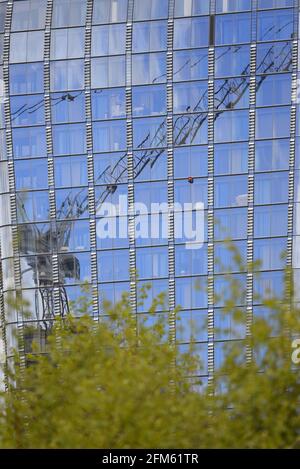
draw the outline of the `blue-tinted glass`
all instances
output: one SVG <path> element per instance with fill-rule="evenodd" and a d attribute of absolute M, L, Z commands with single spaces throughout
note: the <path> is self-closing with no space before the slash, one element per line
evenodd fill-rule
<path fill-rule="evenodd" d="M 292 71 L 292 42 L 278 42 L 280 43 L 275 43 L 257 44 L 257 64 L 256 69 L 258 74 L 266 74 L 270 73 L 279 72 Z"/>
<path fill-rule="evenodd" d="M 233 141 L 248 140 L 248 123 L 249 117 L 247 111 L 227 111 L 216 114 L 215 119 L 215 142 L 226 142 Z"/>
<path fill-rule="evenodd" d="M 207 312 L 200 310 L 198 311 L 185 311 L 179 312 L 176 318 L 176 338 L 177 342 L 205 341 L 207 340 Z"/>
<path fill-rule="evenodd" d="M 135 180 L 139 181 L 144 180 L 152 180 L 167 179 L 167 155 L 162 149 L 158 149 L 155 151 L 151 150 L 147 150 L 139 151 L 134 152 L 134 174 Z"/>
<path fill-rule="evenodd" d="M 59 61 L 51 62 L 50 67 L 50 74 L 51 90 L 53 91 L 74 90 L 83 89 L 84 85 L 84 62 L 81 60 L 70 60 L 66 61 Z"/>
<path fill-rule="evenodd" d="M 216 240 L 229 239 L 242 239 L 247 237 L 247 208 L 227 208 L 220 210 L 215 210 L 215 216 L 214 235 Z"/>
<path fill-rule="evenodd" d="M 59 269 L 60 273 L 60 277 L 64 279 L 64 284 L 72 284 L 77 283 L 90 282 L 91 278 L 91 274 L 90 270 L 91 266 L 90 253 L 76 253 L 76 255 L 62 255 L 58 256 Z"/>
<path fill-rule="evenodd" d="M 256 90 L 257 88 L 256 97 L 256 106 L 269 106 L 283 104 L 291 104 L 291 75 L 287 74 L 273 76 L 273 75 L 257 77 Z"/>
<path fill-rule="evenodd" d="M 259 275 L 254 277 L 254 300 L 257 304 L 261 303 L 261 298 L 265 300 L 267 298 L 273 298 L 271 297 L 281 298 L 284 292 L 284 288 L 285 284 L 284 279 L 284 272 L 264 272 Z M 260 298 L 257 298 L 258 295 Z"/>
<path fill-rule="evenodd" d="M 254 260 L 259 262 L 259 270 L 266 270 L 285 269 L 285 258 L 284 254 L 287 247 L 287 243 L 286 238 L 270 239 L 254 240 Z"/>
<path fill-rule="evenodd" d="M 259 174 L 255 175 L 254 196 L 255 204 L 266 204 L 283 203 L 287 203 L 288 199 L 288 172 L 283 172 L 279 173 Z"/>
<path fill-rule="evenodd" d="M 54 0 L 53 2 L 52 23 L 52 27 L 56 27 L 79 26 L 85 24 L 86 10 L 86 0 Z"/>
<path fill-rule="evenodd" d="M 51 35 L 51 41 L 50 58 L 54 60 L 55 59 L 80 58 L 84 56 L 84 44 L 85 28 L 69 28 L 67 29 L 62 29 L 52 30 Z"/>
<path fill-rule="evenodd" d="M 203 144 L 207 143 L 207 114 L 192 114 L 190 115 L 179 115 L 178 117 L 174 117 L 174 121 L 173 125 L 174 129 L 174 144 L 177 146 L 193 144 Z"/>
<path fill-rule="evenodd" d="M 247 241 L 237 241 L 235 242 L 231 242 L 230 250 L 227 243 L 215 243 L 214 250 L 214 268 L 216 273 L 234 272 L 238 272 L 245 271 L 247 263 L 246 259 L 247 257 Z M 237 262 L 236 256 L 236 252 L 241 257 Z"/>
<path fill-rule="evenodd" d="M 57 157 L 54 159 L 55 177 L 55 183 L 56 187 L 76 187 L 84 185 L 87 185 L 87 162 L 85 156 L 75 156 L 69 157 Z"/>
<path fill-rule="evenodd" d="M 151 248 L 143 248 L 137 249 L 136 254 L 136 264 L 137 274 L 141 279 L 148 278 L 157 278 L 168 277 L 168 251 L 167 247 L 155 247 Z"/>
<path fill-rule="evenodd" d="M 132 100 L 133 116 L 137 117 L 142 116 L 149 116 L 153 115 L 166 113 L 166 90 L 165 86 L 157 85 L 151 85 L 153 86 L 134 87 L 132 90 Z"/>
<path fill-rule="evenodd" d="M 116 56 L 114 57 L 108 57 L 98 58 L 92 59 L 91 68 L 91 80 L 92 88 L 97 88 L 119 86 L 125 86 L 125 56 Z"/>
<path fill-rule="evenodd" d="M 132 56 L 132 79 L 133 85 L 162 83 L 166 82 L 166 57 L 165 53 L 150 53 L 148 54 L 140 54 Z"/>
<path fill-rule="evenodd" d="M 226 177 L 219 177 L 215 178 L 215 207 L 223 207 L 246 206 L 248 198 L 248 183 L 247 176 L 230 176 Z"/>
<path fill-rule="evenodd" d="M 215 61 L 215 73 L 217 77 L 226 76 L 246 75 L 250 74 L 250 50 L 249 46 L 229 46 L 227 47 L 221 47 L 216 48 Z"/>
<path fill-rule="evenodd" d="M 114 0 L 114 3 L 110 0 L 94 0 L 93 5 L 93 23 L 96 24 L 108 23 L 121 22 L 126 22 L 127 16 L 127 8 L 128 0 Z"/>
<path fill-rule="evenodd" d="M 265 141 L 256 142 L 255 151 L 255 167 L 256 171 L 263 171 L 287 169 L 289 168 L 289 158 L 290 144 L 289 140 L 271 140 Z"/>
<path fill-rule="evenodd" d="M 293 37 L 293 10 L 281 11 L 277 11 L 259 12 L 257 20 L 257 40 L 260 41 L 290 39 Z"/>
<path fill-rule="evenodd" d="M 167 23 L 164 21 L 157 21 L 159 22 L 138 23 L 134 23 L 133 28 L 133 43 L 132 48 L 133 52 L 140 52 L 155 51 L 166 50 L 167 46 Z"/>
<path fill-rule="evenodd" d="M 88 216 L 88 193 L 87 189 L 83 188 L 76 188 L 71 189 L 61 189 L 56 191 L 56 205 L 57 219 L 75 219 Z"/>
<path fill-rule="evenodd" d="M 129 283 L 125 282 L 116 282 L 114 283 L 108 283 L 99 285 L 99 299 L 101 308 L 103 308 L 103 303 L 104 301 L 108 301 L 114 304 L 122 300 L 122 294 L 129 291 L 130 287 Z"/>
<path fill-rule="evenodd" d="M 45 127 L 33 127 L 31 128 L 23 128 L 13 129 L 13 150 L 15 158 L 29 157 L 33 157 L 46 156 L 46 148 Z"/>
<path fill-rule="evenodd" d="M 208 46 L 209 24 L 208 17 L 200 18 L 194 18 L 178 19 L 174 21 L 174 49 L 182 49 L 186 48 L 195 47 Z"/>
<path fill-rule="evenodd" d="M 195 204 L 199 202 L 204 204 L 205 207 L 207 204 L 207 179 L 195 179 L 192 185 L 186 180 L 182 180 L 184 181 L 179 180 L 175 181 L 174 192 L 174 199 L 175 203 L 181 203 L 179 204 L 190 203 Z"/>
<path fill-rule="evenodd" d="M 254 237 L 268 237 L 283 236 L 287 236 L 288 209 L 287 205 L 275 205 L 273 206 L 267 206 L 255 207 L 254 216 Z"/>
<path fill-rule="evenodd" d="M 57 247 L 58 251 L 81 251 L 90 249 L 90 236 L 89 221 L 83 220 L 77 220 L 68 223 L 67 226 L 65 222 L 58 222 L 56 226 L 57 242 Z"/>
<path fill-rule="evenodd" d="M 111 154 L 100 154 L 94 156 L 94 176 L 95 184 L 107 184 L 108 181 L 117 181 L 118 183 L 127 182 L 127 153 L 113 153 Z"/>
<path fill-rule="evenodd" d="M 153 0 L 150 2 L 143 0 L 134 0 L 134 20 L 144 20 L 164 18 L 168 17 L 168 0 Z"/>
<path fill-rule="evenodd" d="M 241 11 L 246 10 L 251 10 L 251 0 L 216 0 L 216 12 L 219 13 L 224 13 Z"/>
<path fill-rule="evenodd" d="M 125 280 L 129 279 L 129 250 L 119 250 L 113 251 L 102 251 L 98 253 L 98 263 L 99 281 L 111 281 L 113 280 L 118 281 Z"/>
<path fill-rule="evenodd" d="M 156 148 L 166 146 L 166 122 L 165 118 L 145 118 L 134 120 L 133 126 L 134 144 L 134 148 Z"/>
<path fill-rule="evenodd" d="M 23 160 L 15 161 L 14 165 L 15 171 L 16 190 L 33 189 L 44 189 L 48 188 L 48 168 L 47 159 L 31 159 L 29 160 Z"/>
<path fill-rule="evenodd" d="M 215 146 L 214 164 L 214 168 L 215 174 L 233 174 L 244 173 L 248 171 L 248 143 L 233 143 L 231 144 L 220 144 Z"/>
<path fill-rule="evenodd" d="M 45 0 L 38 0 L 22 1 L 18 1 L 13 3 L 12 27 L 12 31 L 30 30 L 37 29 L 43 29 L 45 25 L 45 21 L 47 1 Z"/>
<path fill-rule="evenodd" d="M 197 279 L 191 278 L 184 278 L 180 279 L 176 279 L 176 305 L 180 306 L 185 309 L 198 308 L 206 308 L 207 304 L 206 279 L 204 278 Z"/>
<path fill-rule="evenodd" d="M 44 90 L 43 63 L 29 63 L 27 64 L 19 64 L 11 65 L 9 69 L 10 79 L 10 94 L 26 94 L 43 92 Z"/>
<path fill-rule="evenodd" d="M 119 89 L 109 89 L 105 90 L 101 89 L 92 91 L 92 107 L 93 119 L 108 119 L 121 118 L 126 116 L 125 108 L 125 89 L 123 88 Z"/>
<path fill-rule="evenodd" d="M 290 134 L 290 107 L 272 107 L 274 108 L 257 109 L 256 114 L 256 138 L 267 138 L 288 137 Z"/>
<path fill-rule="evenodd" d="M 204 14 L 209 14 L 209 10 L 210 2 L 209 0 L 175 0 L 175 9 L 174 13 L 175 17 L 178 16 L 192 16 Z"/>
<path fill-rule="evenodd" d="M 173 107 L 174 113 L 195 112 L 199 112 L 208 110 L 208 93 L 207 82 L 198 82 L 196 83 L 191 83 L 188 87 L 185 83 L 179 84 L 175 84 L 173 90 Z"/>
<path fill-rule="evenodd" d="M 27 32 L 12 33 L 10 36 L 10 63 L 33 62 L 42 61 L 44 56 L 44 31 L 31 31 Z"/>
<path fill-rule="evenodd" d="M 95 122 L 93 125 L 93 139 L 94 151 L 98 152 L 105 151 L 119 151 L 126 148 L 126 121 L 109 121 L 107 122 Z"/>
<path fill-rule="evenodd" d="M 38 191 L 34 192 L 30 192 L 26 191 L 17 193 L 17 214 L 18 222 L 40 221 L 49 219 L 49 201 L 48 192 L 40 192 Z"/>
<path fill-rule="evenodd" d="M 0 4 L 0 32 L 4 32 L 5 21 L 6 11 L 6 6 L 7 6 L 6 2 Z"/>
<path fill-rule="evenodd" d="M 175 247 L 175 275 L 178 276 L 203 275 L 207 274 L 207 246 L 205 245 L 199 249 L 191 250 L 187 250 L 185 245 L 180 245 Z"/>
<path fill-rule="evenodd" d="M 156 311 L 167 310 L 168 308 L 168 280 L 157 279 L 159 280 L 154 280 L 143 282 L 139 282 L 137 289 L 138 307 L 137 309 L 139 313 L 144 311 L 149 312 L 149 308 L 151 308 L 153 300 L 160 294 L 165 294 L 165 300 L 163 305 L 158 305 Z M 150 286 L 150 290 L 148 291 L 148 295 L 146 299 L 142 299 L 142 293 L 141 288 L 146 286 Z"/>
<path fill-rule="evenodd" d="M 194 147 L 178 148 L 174 150 L 174 178 L 183 178 L 205 176 L 207 175 L 207 164 L 208 158 L 207 151 L 207 147 Z"/>
<path fill-rule="evenodd" d="M 293 6 L 293 0 L 258 0 L 258 8 L 265 9 L 272 8 L 291 7 Z"/>
<path fill-rule="evenodd" d="M 149 211 L 151 208 L 151 204 L 162 204 L 167 202 L 167 186 L 166 182 L 151 182 L 147 183 L 136 183 L 134 188 L 135 194 L 135 203 L 144 203 Z M 155 211 L 153 209 L 153 214 Z"/>
<path fill-rule="evenodd" d="M 245 108 L 249 106 L 249 79 L 244 77 L 239 78 L 235 78 L 220 80 L 216 80 L 215 84 L 214 103 L 215 109 L 226 109 L 241 108 Z"/>
<path fill-rule="evenodd" d="M 53 142 L 53 148 L 54 154 L 59 155 L 67 154 L 85 153 L 86 148 L 85 124 L 68 124 L 66 125 L 53 126 L 52 130 Z"/>
<path fill-rule="evenodd" d="M 52 94 L 51 97 L 52 123 L 76 122 L 81 122 L 85 120 L 85 97 L 83 91 L 78 92 L 64 93 L 60 93 Z"/>
<path fill-rule="evenodd" d="M 215 33 L 215 39 L 216 45 L 229 44 L 241 43 L 250 42 L 251 14 L 245 13 L 243 14 L 232 14 L 221 16 L 216 16 Z"/>
<path fill-rule="evenodd" d="M 126 25 L 112 24 L 114 25 L 96 26 L 92 27 L 92 56 L 99 56 L 112 55 L 125 54 Z"/>
<path fill-rule="evenodd" d="M 44 95 L 35 95 L 33 96 L 16 96 L 10 98 L 11 110 L 11 122 L 13 127 L 21 126 L 40 125 L 44 124 L 45 119 L 44 112 Z"/>
<path fill-rule="evenodd" d="M 203 49 L 196 50 L 175 51 L 173 61 L 173 81 L 182 81 L 195 80 L 209 77 L 208 76 L 208 54 L 207 50 Z"/>

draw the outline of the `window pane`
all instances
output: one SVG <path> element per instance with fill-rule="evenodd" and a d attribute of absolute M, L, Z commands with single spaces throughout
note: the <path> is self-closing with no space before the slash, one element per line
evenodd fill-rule
<path fill-rule="evenodd" d="M 57 157 L 54 159 L 55 179 L 55 187 L 76 187 L 84 185 L 87 185 L 88 180 L 87 177 L 87 161 L 85 156 L 74 156 L 70 157 Z"/>
<path fill-rule="evenodd" d="M 92 71 L 91 69 L 92 76 L 91 80 L 93 88 L 109 87 L 118 86 L 125 86 L 125 56 L 115 56 L 117 57 L 97 58 L 92 60 Z"/>
<path fill-rule="evenodd" d="M 13 3 L 12 27 L 12 31 L 30 30 L 39 29 L 43 29 L 45 25 L 46 5 L 47 4 L 46 0 L 21 0 Z"/>
<path fill-rule="evenodd" d="M 285 269 L 285 264 L 284 253 L 287 247 L 287 242 L 285 237 L 276 239 L 256 240 L 254 242 L 254 261 L 258 261 L 260 263 L 259 270 L 266 270 Z"/>
<path fill-rule="evenodd" d="M 126 25 L 108 25 L 106 26 L 94 26 L 92 29 L 92 56 L 116 55 L 125 53 Z"/>
<path fill-rule="evenodd" d="M 175 17 L 178 16 L 192 16 L 205 14 L 209 14 L 209 4 L 210 4 L 209 0 L 175 0 L 175 11 L 174 13 Z"/>
<path fill-rule="evenodd" d="M 45 119 L 44 112 L 44 95 L 35 95 L 33 96 L 18 96 L 10 98 L 11 108 L 11 123 L 13 127 L 18 126 L 28 126 L 33 125 L 44 124 Z"/>
<path fill-rule="evenodd" d="M 273 108 L 261 109 L 257 109 L 256 114 L 256 138 L 265 138 L 288 137 L 290 134 L 290 107 L 275 107 Z"/>
<path fill-rule="evenodd" d="M 229 46 L 227 47 L 216 48 L 215 63 L 215 73 L 217 77 L 223 76 L 227 76 L 246 75 L 250 74 L 250 50 L 249 46 Z"/>
<path fill-rule="evenodd" d="M 151 0 L 151 2 L 143 0 L 134 0 L 134 20 L 144 20 L 164 18 L 168 17 L 168 0 Z"/>
<path fill-rule="evenodd" d="M 86 12 L 86 0 L 53 0 L 52 27 L 80 26 L 85 24 Z"/>
<path fill-rule="evenodd" d="M 112 121 L 110 122 L 98 122 L 94 123 L 93 128 L 93 133 L 94 151 L 98 152 L 105 151 L 118 151 L 126 148 L 126 121 Z"/>
<path fill-rule="evenodd" d="M 10 94 L 27 94 L 43 92 L 44 90 L 43 63 L 30 63 L 28 64 L 21 64 L 11 65 L 9 69 L 10 75 Z"/>
<path fill-rule="evenodd" d="M 84 153 L 86 149 L 85 126 L 82 124 L 69 124 L 65 125 L 57 125 L 53 126 L 52 130 L 53 140 L 53 148 L 54 154 L 58 155 L 65 154 L 77 154 Z"/>
<path fill-rule="evenodd" d="M 174 52 L 173 81 L 180 81 L 195 80 L 208 77 L 208 54 L 207 50 L 198 49 L 200 50 L 178 51 Z"/>
<path fill-rule="evenodd" d="M 289 156 L 290 144 L 289 140 L 272 140 L 266 141 L 256 142 L 255 151 L 255 167 L 256 171 L 263 171 L 289 169 Z"/>
<path fill-rule="evenodd" d="M 137 249 L 136 254 L 136 266 L 137 274 L 141 279 L 146 278 L 157 278 L 168 277 L 168 249 L 163 247 L 160 248 L 156 247 L 151 248 L 143 248 Z"/>
<path fill-rule="evenodd" d="M 257 77 L 257 81 L 256 86 L 257 86 L 256 101 L 256 106 L 267 106 L 285 104 L 291 104 L 291 75 L 286 74 L 274 76 L 272 75 L 261 77 Z"/>
<path fill-rule="evenodd" d="M 31 127 L 29 128 L 25 128 L 13 129 L 13 149 L 15 158 L 30 157 L 46 156 L 46 148 L 45 127 Z"/>
<path fill-rule="evenodd" d="M 235 141 L 244 140 L 248 140 L 248 119 L 249 119 L 247 111 L 226 111 L 221 113 L 216 114 L 215 127 L 215 141 L 218 142 Z"/>
<path fill-rule="evenodd" d="M 276 43 L 257 44 L 257 73 L 270 73 L 279 72 L 292 71 L 292 46 L 291 42 L 282 42 Z"/>
<path fill-rule="evenodd" d="M 59 61 L 50 63 L 50 75 L 51 89 L 52 91 L 69 90 L 76 90 L 84 88 L 84 62 L 81 60 L 69 60 L 67 61 Z"/>
<path fill-rule="evenodd" d="M 14 166 L 15 170 L 16 190 L 33 189 L 44 189 L 48 188 L 48 165 L 47 160 L 45 157 L 44 159 L 24 160 L 15 161 Z"/>
<path fill-rule="evenodd" d="M 140 54 L 132 56 L 132 77 L 133 85 L 146 84 L 162 83 L 166 81 L 166 57 L 165 53 L 152 53 L 148 54 Z"/>
<path fill-rule="evenodd" d="M 216 240 L 233 239 L 240 239 L 247 238 L 247 208 L 227 208 L 220 210 L 215 210 L 215 216 L 214 235 Z"/>
<path fill-rule="evenodd" d="M 174 49 L 182 49 L 186 48 L 195 47 L 208 46 L 209 23 L 207 17 L 203 18 L 198 18 L 178 19 L 174 21 Z"/>
<path fill-rule="evenodd" d="M 31 32 L 12 33 L 10 37 L 10 63 L 29 62 L 39 61 L 43 60 L 44 50 L 44 31 L 29 31 Z"/>
<path fill-rule="evenodd" d="M 132 98 L 133 116 L 137 117 L 140 116 L 149 116 L 157 114 L 161 114 L 166 113 L 166 90 L 165 86 L 157 85 L 151 86 L 133 87 L 132 92 Z"/>
<path fill-rule="evenodd" d="M 71 28 L 65 29 L 52 30 L 51 35 L 51 59 L 80 58 L 84 56 L 84 38 L 85 32 L 84 28 Z"/>
<path fill-rule="evenodd" d="M 187 250 L 185 245 L 175 246 L 175 275 L 178 276 L 199 275 L 203 275 L 207 274 L 207 246 L 203 246 L 202 248 L 194 250 Z"/>
<path fill-rule="evenodd" d="M 226 177 L 219 177 L 215 178 L 215 207 L 224 207 L 243 206 L 247 205 L 248 201 L 248 183 L 247 176 L 230 176 Z"/>
<path fill-rule="evenodd" d="M 142 23 L 133 23 L 133 43 L 132 48 L 133 52 L 140 52 L 155 51 L 166 50 L 167 46 L 167 23 L 164 21 L 154 21 L 156 22 Z"/>
<path fill-rule="evenodd" d="M 126 22 L 127 16 L 127 6 L 128 0 L 94 0 L 93 9 L 93 23 L 96 24 L 108 23 L 121 22 Z"/>
<path fill-rule="evenodd" d="M 255 183 L 254 188 L 255 200 L 255 204 L 268 204 L 283 203 L 287 203 L 288 199 L 288 172 L 283 172 L 281 173 L 277 173 L 261 174 L 255 175 Z"/>
<path fill-rule="evenodd" d="M 222 109 L 245 108 L 249 107 L 249 79 L 244 77 L 239 78 L 235 78 L 222 80 L 215 80 L 215 86 L 214 103 L 215 109 Z"/>
<path fill-rule="evenodd" d="M 288 7 L 292 7 L 293 5 L 293 0 L 258 0 L 258 8 L 262 9 L 275 8 Z"/>
<path fill-rule="evenodd" d="M 276 40 L 287 39 L 291 39 L 293 36 L 293 10 L 289 10 L 285 11 L 282 10 L 280 11 L 259 12 L 257 20 L 257 40 L 260 41 Z"/>
<path fill-rule="evenodd" d="M 173 129 L 174 127 L 174 143 L 176 146 L 194 144 L 203 144 L 207 143 L 207 114 L 192 114 L 190 115 L 180 115 L 174 118 Z"/>
<path fill-rule="evenodd" d="M 208 158 L 207 153 L 207 147 L 194 147 L 178 148 L 174 149 L 174 178 L 183 178 L 205 176 L 207 175 L 207 162 Z"/>
<path fill-rule="evenodd" d="M 85 120 L 85 97 L 83 91 L 68 93 L 59 93 L 51 94 L 52 121 L 53 123 L 76 122 L 80 122 Z"/>
<path fill-rule="evenodd" d="M 251 0 L 216 0 L 216 12 L 219 13 L 225 13 L 239 11 L 247 10 L 251 10 Z"/>
<path fill-rule="evenodd" d="M 287 205 L 270 206 L 255 207 L 254 216 L 254 236 L 258 237 L 288 236 L 287 235 L 288 209 Z"/>
<path fill-rule="evenodd" d="M 231 144 L 225 144 L 215 145 L 214 168 L 215 174 L 233 174 L 244 173 L 248 171 L 248 143 L 233 143 Z"/>
<path fill-rule="evenodd" d="M 173 90 L 173 107 L 174 113 L 195 112 L 207 111 L 208 107 L 208 93 L 207 82 L 198 82 L 194 83 L 190 83 L 188 87 L 185 83 L 181 84 L 175 84 Z"/>
<path fill-rule="evenodd" d="M 165 119 L 159 118 L 145 118 L 143 119 L 134 120 L 133 127 L 134 144 L 134 148 L 144 148 L 161 147 L 166 145 L 166 126 Z"/>
<path fill-rule="evenodd" d="M 94 90 L 92 93 L 92 107 L 93 119 L 109 119 L 125 117 L 126 114 L 125 109 L 125 89 L 123 88 L 119 89 L 115 89 L 101 90 Z"/>
<path fill-rule="evenodd" d="M 251 14 L 244 13 L 246 14 L 232 14 L 221 16 L 216 16 L 215 33 L 215 41 L 217 45 L 250 42 L 250 34 L 251 18 Z"/>

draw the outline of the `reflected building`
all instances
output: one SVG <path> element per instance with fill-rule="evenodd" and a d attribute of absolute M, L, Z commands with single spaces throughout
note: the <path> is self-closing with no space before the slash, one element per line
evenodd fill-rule
<path fill-rule="evenodd" d="M 220 364 L 225 342 L 243 339 L 254 315 L 265 314 L 254 293 L 283 290 L 285 265 L 300 268 L 300 255 L 297 242 L 299 232 L 299 130 L 297 126 L 299 6 L 296 0 L 0 0 L 1 111 L 0 120 L 0 228 L 1 268 L 0 303 L 3 337 L 3 356 L 10 356 L 14 329 L 24 338 L 22 352 L 26 355 L 33 336 L 38 337 L 42 348 L 53 317 L 68 313 L 71 301 L 79 297 L 82 281 L 90 285 L 91 313 L 96 319 L 101 315 L 103 298 L 118 302 L 123 291 L 129 291 L 131 304 L 138 321 L 145 318 L 152 299 L 161 292 L 169 293 L 157 312 L 168 319 L 170 340 L 184 349 L 191 340 L 193 325 L 197 326 L 195 353 L 200 355 L 204 364 L 201 374 L 208 378 Z M 100 207 L 107 201 L 117 203 L 119 195 L 127 195 L 128 204 L 157 202 L 169 204 L 202 201 L 205 207 L 205 241 L 201 249 L 187 251 L 184 238 L 177 239 L 174 234 L 174 212 L 170 211 L 168 237 L 99 239 L 97 229 Z M 227 271 L 241 282 L 244 290 L 240 300 L 245 312 L 245 329 L 237 332 L 231 328 L 231 316 L 222 314 Z M 226 245 L 228 236 L 239 250 L 245 264 L 260 258 L 259 277 L 244 269 L 238 269 Z M 30 304 L 30 318 L 5 306 L 10 292 L 19 291 Z M 141 306 L 138 289 L 146 284 L 151 285 L 148 300 Z M 136 218 L 129 213 L 126 217 L 131 231 L 135 229 Z M 175 319 L 175 305 L 181 305 L 180 319 Z"/>

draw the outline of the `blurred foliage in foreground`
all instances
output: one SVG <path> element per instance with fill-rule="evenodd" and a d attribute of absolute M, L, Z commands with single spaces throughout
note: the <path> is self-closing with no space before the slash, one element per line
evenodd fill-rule
<path fill-rule="evenodd" d="M 34 344 L 25 366 L 16 353 L 8 375 L 8 391 L 2 395 L 0 407 L 0 448 L 11 448 L 290 448 L 300 446 L 299 432 L 300 428 L 299 400 L 300 388 L 298 366 L 291 359 L 300 357 L 293 341 L 300 333 L 300 311 L 291 300 L 292 292 L 288 300 L 272 298 L 261 300 L 267 315 L 255 317 L 242 340 L 228 342 L 222 363 L 209 385 L 199 377 L 199 364 L 193 351 L 193 343 L 185 354 L 168 340 L 167 325 L 155 309 L 164 298 L 158 298 L 148 315 L 156 320 L 137 324 L 136 316 L 132 315 L 127 296 L 115 306 L 105 305 L 105 319 L 96 322 L 87 315 L 88 303 L 84 299 L 68 318 L 55 320 L 44 353 Z M 245 307 L 235 308 L 242 287 L 230 279 L 223 314 L 232 314 L 232 328 L 244 326 L 247 313 Z"/>

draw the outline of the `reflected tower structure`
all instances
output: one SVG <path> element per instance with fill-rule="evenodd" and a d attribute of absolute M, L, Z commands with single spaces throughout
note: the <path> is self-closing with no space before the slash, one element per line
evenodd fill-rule
<path fill-rule="evenodd" d="M 117 302 L 123 291 L 129 291 L 132 309 L 138 321 L 145 318 L 151 299 L 161 292 L 167 292 L 166 300 L 156 313 L 168 319 L 170 340 L 183 350 L 192 339 L 204 365 L 201 375 L 209 380 L 222 360 L 224 345 L 228 340 L 243 340 L 255 315 L 266 314 L 254 295 L 269 290 L 277 292 L 283 289 L 285 265 L 298 269 L 298 226 L 299 130 L 297 126 L 299 7 L 297 0 L 9 0 L 0 2 L 1 102 L 0 213 L 2 357 L 10 358 L 14 329 L 19 331 L 25 360 L 33 337 L 38 338 L 43 349 L 45 338 L 55 316 L 68 314 L 71 301 L 79 297 L 82 281 L 90 284 L 91 314 L 97 319 L 102 315 L 103 298 Z M 118 203 L 119 195 L 127 195 L 129 205 L 142 202 L 149 207 L 152 202 L 169 204 L 169 237 L 99 239 L 96 232 L 100 209 L 105 202 Z M 175 238 L 173 203 L 200 202 L 205 206 L 205 241 L 202 249 L 186 250 L 185 239 Z M 238 332 L 231 329 L 231 317 L 222 315 L 222 300 L 214 298 L 223 292 L 228 271 L 238 278 L 246 291 L 241 301 L 245 311 L 245 329 Z M 238 271 L 226 246 L 228 236 L 239 250 L 245 264 L 260 258 L 259 277 L 245 269 Z M 5 304 L 10 293 L 18 291 L 30 304 L 30 318 L 12 310 Z M 138 289 L 145 284 L 151 285 L 148 300 L 141 306 Z M 131 233 L 135 233 L 136 219 L 130 211 L 125 216 Z M 176 304 L 181 306 L 180 320 L 175 317 Z M 194 324 L 198 332 L 191 336 Z"/>

